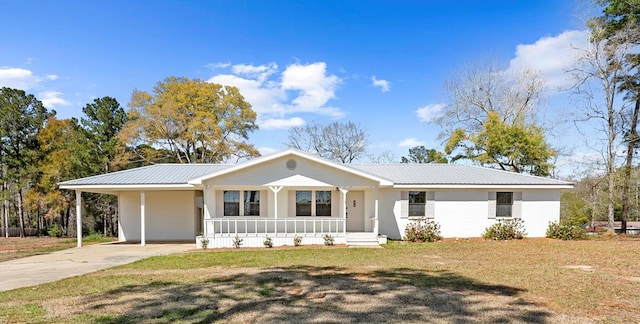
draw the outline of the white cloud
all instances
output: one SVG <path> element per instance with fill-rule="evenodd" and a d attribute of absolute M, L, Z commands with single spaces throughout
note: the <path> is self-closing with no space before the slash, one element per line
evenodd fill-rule
<path fill-rule="evenodd" d="M 66 106 L 71 104 L 69 102 L 62 98 L 63 93 L 55 91 L 46 91 L 38 93 L 37 97 L 43 104 L 47 108 L 52 109 L 58 106 Z"/>
<path fill-rule="evenodd" d="M 205 67 L 212 69 L 212 70 L 215 69 L 227 68 L 231 66 L 231 63 L 225 62 L 217 62 L 215 63 L 210 63 L 205 65 Z"/>
<path fill-rule="evenodd" d="M 60 77 L 58 76 L 53 74 L 50 74 L 45 76 L 46 78 L 46 79 L 54 81 L 58 79 Z"/>
<path fill-rule="evenodd" d="M 420 120 L 422 122 L 429 122 L 439 115 L 442 110 L 446 107 L 446 104 L 442 103 L 438 103 L 436 104 L 430 104 L 416 110 L 415 112 L 417 116 Z"/>
<path fill-rule="evenodd" d="M 406 138 L 398 144 L 401 147 L 413 147 L 418 146 L 425 145 L 425 142 L 417 140 L 416 138 Z"/>
<path fill-rule="evenodd" d="M 328 75 L 326 69 L 326 63 L 322 62 L 307 64 L 294 64 L 290 65 L 280 73 L 277 64 L 273 63 L 262 65 L 239 64 L 226 66 L 228 73 L 215 75 L 207 81 L 227 85 L 236 86 L 258 114 L 258 124 L 263 129 L 280 129 L 303 125 L 305 121 L 299 117 L 287 117 L 290 115 L 300 113 L 309 113 L 330 116 L 338 119 L 345 114 L 338 108 L 326 105 L 330 100 L 335 98 L 335 92 L 342 80 L 334 75 Z M 216 67 L 222 68 L 222 64 Z"/>
<path fill-rule="evenodd" d="M 37 85 L 41 80 L 36 76 L 29 70 L 18 68 L 4 67 L 0 67 L 0 87 L 6 87 L 19 89 L 27 91 L 31 89 Z"/>
<path fill-rule="evenodd" d="M 293 127 L 304 126 L 305 122 L 302 118 L 296 117 L 286 119 L 277 119 L 275 118 L 259 121 L 258 122 L 260 129 L 266 130 L 279 129 L 287 129 Z"/>
<path fill-rule="evenodd" d="M 587 45 L 588 39 L 588 32 L 585 30 L 570 30 L 562 33 L 556 36 L 541 38 L 533 44 L 521 44 L 516 47 L 515 58 L 511 60 L 507 72 L 517 73 L 527 69 L 540 72 L 547 86 L 553 90 L 565 88 L 571 85 L 571 79 L 567 71 L 572 68 L 576 60 L 578 52 L 576 48 L 582 48 Z"/>
<path fill-rule="evenodd" d="M 390 91 L 390 87 L 391 85 L 389 81 L 381 79 L 377 79 L 375 75 L 371 77 L 372 83 L 374 87 L 379 87 L 383 93 L 388 92 Z"/>

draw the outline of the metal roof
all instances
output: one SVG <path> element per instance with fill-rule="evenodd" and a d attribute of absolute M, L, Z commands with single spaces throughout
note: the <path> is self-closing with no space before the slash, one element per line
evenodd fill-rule
<path fill-rule="evenodd" d="M 410 164 L 399 163 L 395 164 L 352 164 L 351 167 L 361 170 L 365 172 L 378 175 L 386 178 L 392 181 L 396 185 L 571 185 L 571 183 L 559 180 L 487 168 L 469 165 L 451 164 Z"/>
<path fill-rule="evenodd" d="M 571 186 L 571 183 L 559 180 L 504 171 L 469 165 L 451 164 L 344 164 L 332 162 L 338 167 L 351 169 L 358 173 L 383 179 L 393 185 L 417 186 L 421 185 L 430 186 L 455 186 L 508 185 L 525 186 L 529 185 L 538 186 Z M 149 166 L 126 170 L 58 183 L 62 187 L 87 186 L 122 186 L 151 185 L 187 185 L 195 179 L 202 179 L 219 174 L 225 170 L 232 169 L 238 165 L 222 164 L 158 164 Z"/>
<path fill-rule="evenodd" d="M 189 180 L 209 174 L 231 167 L 233 165 L 219 164 L 157 164 L 153 165 L 126 170 L 84 178 L 62 182 L 58 185 L 64 186 L 87 185 L 152 185 L 157 184 L 161 185 L 182 184 L 187 184 Z"/>

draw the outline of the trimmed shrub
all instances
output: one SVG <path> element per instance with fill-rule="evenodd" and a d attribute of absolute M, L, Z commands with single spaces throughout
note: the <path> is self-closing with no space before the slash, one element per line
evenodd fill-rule
<path fill-rule="evenodd" d="M 62 226 L 57 223 L 52 224 L 47 231 L 48 236 L 51 237 L 61 237 L 62 235 Z"/>
<path fill-rule="evenodd" d="M 524 221 L 521 219 L 508 219 L 504 220 L 499 220 L 495 223 L 489 227 L 485 229 L 485 231 L 482 235 L 485 239 L 502 240 L 523 239 L 526 235 L 524 227 Z"/>
<path fill-rule="evenodd" d="M 570 240 L 579 240 L 586 239 L 586 233 L 585 229 L 580 226 L 568 224 L 561 221 L 562 222 L 550 222 L 548 228 L 546 232 L 546 237 L 555 239 Z"/>
<path fill-rule="evenodd" d="M 268 235 L 265 240 L 264 239 L 263 243 L 266 248 L 272 248 L 273 246 L 273 242 L 272 240 Z"/>
<path fill-rule="evenodd" d="M 442 239 L 440 231 L 440 225 L 436 222 L 432 220 L 419 219 L 411 222 L 406 226 L 404 240 L 411 242 L 433 242 L 438 241 Z"/>
<path fill-rule="evenodd" d="M 293 240 L 294 246 L 300 246 L 302 242 L 302 237 L 301 237 L 297 235 L 296 235 Z"/>
<path fill-rule="evenodd" d="M 209 239 L 203 237 L 200 241 L 202 248 L 206 250 L 208 247 L 209 243 Z"/>
<path fill-rule="evenodd" d="M 243 239 L 239 238 L 240 237 L 236 235 L 232 242 L 234 247 L 236 248 L 240 248 L 241 244 L 242 246 Z"/>
<path fill-rule="evenodd" d="M 324 244 L 328 246 L 333 246 L 334 244 L 334 237 L 329 234 L 325 234 L 323 238 L 324 238 Z"/>

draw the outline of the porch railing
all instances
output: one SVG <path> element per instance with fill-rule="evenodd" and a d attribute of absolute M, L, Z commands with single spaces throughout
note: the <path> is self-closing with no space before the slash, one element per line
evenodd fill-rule
<path fill-rule="evenodd" d="M 325 217 L 291 218 L 282 218 L 278 219 L 272 218 L 248 217 L 230 217 L 226 218 L 220 218 L 206 219 L 204 223 L 206 236 L 233 236 L 237 235 L 246 236 L 260 235 L 285 236 L 293 235 L 306 236 L 315 236 L 327 234 L 335 236 L 340 236 L 344 234 L 345 230 L 345 219 L 341 218 Z"/>

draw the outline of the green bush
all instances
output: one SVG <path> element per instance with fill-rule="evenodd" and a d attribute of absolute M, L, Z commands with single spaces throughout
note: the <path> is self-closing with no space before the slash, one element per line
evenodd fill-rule
<path fill-rule="evenodd" d="M 47 231 L 48 236 L 51 237 L 61 237 L 62 235 L 62 227 L 57 223 L 52 224 Z"/>
<path fill-rule="evenodd" d="M 524 221 L 521 219 L 508 219 L 504 220 L 499 220 L 495 223 L 489 227 L 485 229 L 485 231 L 482 235 L 485 239 L 502 240 L 523 239 L 526 234 L 524 227 Z"/>
<path fill-rule="evenodd" d="M 205 237 L 204 237 L 200 240 L 202 248 L 206 250 L 208 247 L 209 243 L 209 239 Z"/>
<path fill-rule="evenodd" d="M 323 238 L 324 238 L 324 244 L 328 246 L 333 246 L 334 244 L 334 237 L 329 234 L 325 234 Z"/>
<path fill-rule="evenodd" d="M 302 237 L 301 237 L 297 235 L 296 235 L 293 240 L 294 246 L 300 246 L 302 242 Z"/>
<path fill-rule="evenodd" d="M 550 238 L 566 240 L 579 240 L 586 239 L 586 234 L 585 229 L 580 226 L 566 223 L 561 221 L 562 222 L 550 222 L 548 228 L 546 232 L 546 237 Z"/>
<path fill-rule="evenodd" d="M 442 239 L 440 231 L 440 226 L 437 222 L 430 220 L 419 219 L 411 222 L 406 226 L 404 240 L 411 242 L 434 242 Z"/>
<path fill-rule="evenodd" d="M 236 248 L 240 248 L 241 244 L 242 246 L 243 239 L 239 238 L 240 237 L 236 235 L 232 242 L 234 247 Z"/>
<path fill-rule="evenodd" d="M 273 243 L 272 238 L 271 239 L 268 235 L 265 240 L 264 239 L 263 243 L 266 248 L 271 248 L 273 247 Z"/>

